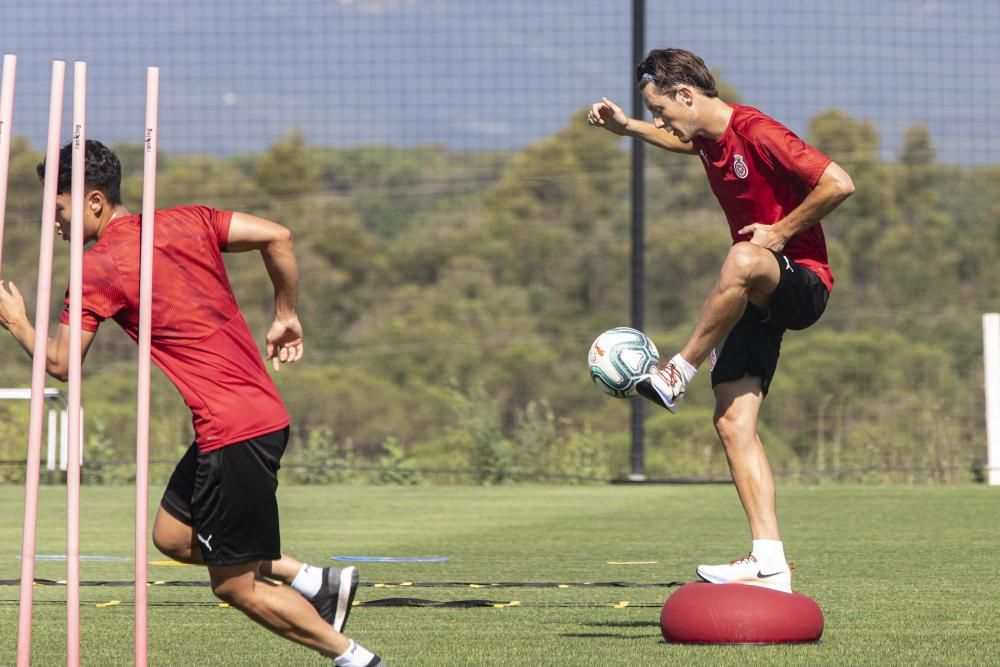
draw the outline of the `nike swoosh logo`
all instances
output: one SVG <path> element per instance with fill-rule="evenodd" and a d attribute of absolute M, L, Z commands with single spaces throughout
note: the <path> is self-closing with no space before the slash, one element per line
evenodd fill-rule
<path fill-rule="evenodd" d="M 763 579 L 769 578 L 780 574 L 784 574 L 786 571 L 778 571 L 767 574 L 763 573 L 763 571 L 758 571 L 757 576 L 758 578 Z"/>

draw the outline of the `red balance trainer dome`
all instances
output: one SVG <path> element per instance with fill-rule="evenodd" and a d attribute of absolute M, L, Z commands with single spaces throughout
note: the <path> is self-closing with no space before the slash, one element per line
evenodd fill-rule
<path fill-rule="evenodd" d="M 800 593 L 785 593 L 757 586 L 740 584 L 715 584 L 696 582 L 683 585 L 668 598 L 663 606 L 660 619 L 662 635 L 667 642 L 727 644 L 740 643 L 793 643 L 818 641 L 824 629 L 824 616 L 814 600 Z"/>

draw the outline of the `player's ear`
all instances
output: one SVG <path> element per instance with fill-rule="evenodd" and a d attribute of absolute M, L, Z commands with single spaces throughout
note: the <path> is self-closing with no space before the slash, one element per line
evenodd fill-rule
<path fill-rule="evenodd" d="M 694 91 L 690 86 L 682 84 L 676 88 L 676 99 L 683 104 L 687 106 L 692 106 L 694 99 Z"/>
<path fill-rule="evenodd" d="M 98 190 L 92 190 L 87 193 L 85 203 L 94 217 L 99 218 L 108 202 L 104 194 Z"/>

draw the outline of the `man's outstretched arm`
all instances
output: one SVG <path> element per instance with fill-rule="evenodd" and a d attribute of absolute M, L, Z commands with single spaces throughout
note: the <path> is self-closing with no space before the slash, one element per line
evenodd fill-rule
<path fill-rule="evenodd" d="M 24 299 L 14 283 L 6 283 L 0 280 L 0 325 L 12 334 L 29 356 L 33 357 L 36 334 L 36 330 L 27 316 Z M 68 380 L 70 331 L 68 325 L 59 323 L 55 336 L 48 339 L 46 357 L 46 371 L 57 380 L 64 381 Z M 84 360 L 97 333 L 83 329 L 81 339 L 81 350 Z"/>
<path fill-rule="evenodd" d="M 601 127 L 617 135 L 638 138 L 654 146 L 674 152 L 692 154 L 696 152 L 692 143 L 683 141 L 666 129 L 656 127 L 653 123 L 639 119 L 631 118 L 614 102 L 607 98 L 602 98 L 601 102 L 593 104 L 588 115 L 588 123 L 593 126 Z"/>

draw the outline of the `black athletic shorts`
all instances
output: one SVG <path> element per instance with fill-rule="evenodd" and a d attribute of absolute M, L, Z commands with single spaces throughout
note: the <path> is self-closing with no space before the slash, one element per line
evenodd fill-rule
<path fill-rule="evenodd" d="M 288 440 L 289 432 L 287 428 L 205 453 L 199 453 L 196 444 L 192 444 L 175 468 L 161 501 L 163 509 L 182 522 L 194 528 L 205 564 L 213 565 L 233 565 L 280 558 L 279 520 L 276 493 L 278 484 L 277 473 Z"/>
<path fill-rule="evenodd" d="M 712 353 L 711 381 L 713 387 L 723 382 L 737 380 L 747 375 L 762 378 L 762 392 L 766 395 L 777 364 L 784 330 L 800 330 L 809 327 L 819 319 L 825 309 L 830 293 L 816 273 L 794 262 L 782 254 L 772 251 L 779 265 L 781 274 L 778 286 L 771 295 L 766 310 L 748 302 L 745 312 L 726 338 Z"/>

